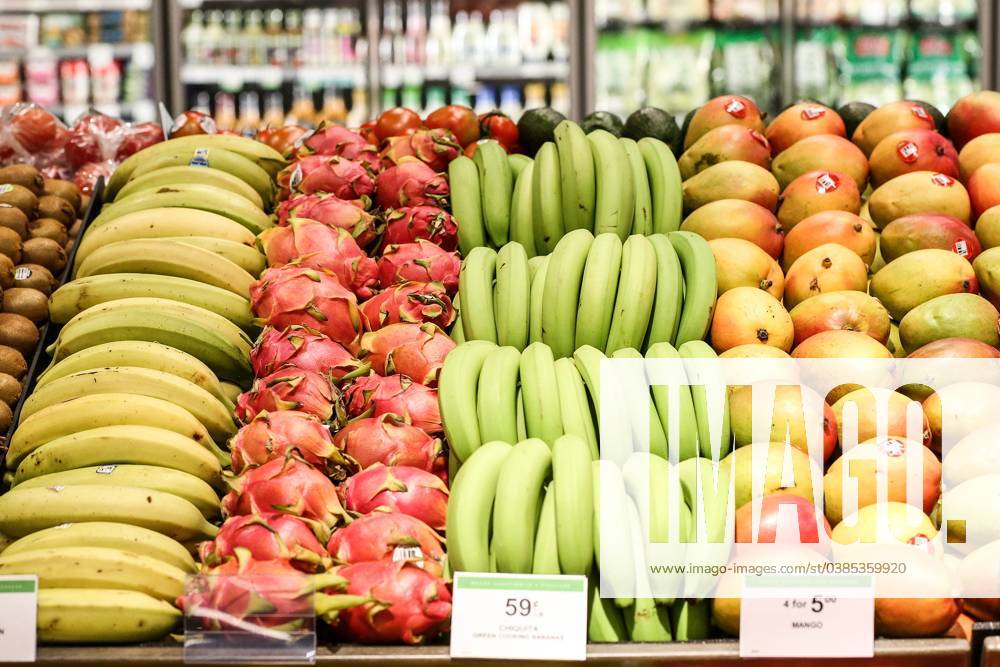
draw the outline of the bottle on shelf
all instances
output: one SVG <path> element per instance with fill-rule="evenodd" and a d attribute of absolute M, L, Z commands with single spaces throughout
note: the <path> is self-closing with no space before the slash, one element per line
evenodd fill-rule
<path fill-rule="evenodd" d="M 296 8 L 287 12 L 285 18 L 285 39 L 287 52 L 286 65 L 294 67 L 300 67 L 303 63 L 302 55 L 303 47 L 302 12 Z"/>
<path fill-rule="evenodd" d="M 406 60 L 409 65 L 422 65 L 425 61 L 425 53 L 428 28 L 424 0 L 409 0 L 407 4 L 405 37 L 406 41 Z"/>
<path fill-rule="evenodd" d="M 236 10 L 229 10 L 225 12 L 225 23 L 223 36 L 224 42 L 223 53 L 224 51 L 223 62 L 227 64 L 243 65 L 247 65 L 247 55 L 241 37 L 241 13 Z"/>
<path fill-rule="evenodd" d="M 524 86 L 524 109 L 530 109 L 544 107 L 546 106 L 546 88 L 544 84 L 540 83 L 530 83 Z"/>
<path fill-rule="evenodd" d="M 264 126 L 271 127 L 282 127 L 285 118 L 284 105 L 284 99 L 281 91 L 266 91 L 264 99 L 264 112 L 261 121 Z"/>
<path fill-rule="evenodd" d="M 224 91 L 218 91 L 215 96 L 215 111 L 214 116 L 218 130 L 235 130 L 237 121 L 236 104 L 235 98 L 231 93 Z"/>
<path fill-rule="evenodd" d="M 370 113 L 367 89 L 363 86 L 358 86 L 353 91 L 351 97 L 351 108 L 347 115 L 345 122 L 348 127 L 355 128 L 359 127 L 370 118 Z"/>
<path fill-rule="evenodd" d="M 467 41 L 469 29 L 469 17 L 467 12 L 460 10 L 456 13 L 453 26 L 451 30 L 450 50 L 450 57 L 448 60 L 448 64 L 460 63 L 466 65 L 472 64 L 467 58 L 468 54 L 467 47 Z"/>
<path fill-rule="evenodd" d="M 336 88 L 331 86 L 326 89 L 323 94 L 323 105 L 316 117 L 316 125 L 325 122 L 341 125 L 345 124 L 347 116 L 347 110 L 346 103 L 343 96 Z"/>
<path fill-rule="evenodd" d="M 236 131 L 245 135 L 252 135 L 261 125 L 261 119 L 259 97 L 258 92 L 251 90 L 240 92 L 239 99 L 239 115 L 236 124 Z"/>
<path fill-rule="evenodd" d="M 195 61 L 203 64 L 226 64 L 226 56 L 223 45 L 224 41 L 223 12 L 215 9 L 208 14 L 208 20 L 201 34 L 202 46 L 202 56 Z"/>
<path fill-rule="evenodd" d="M 316 111 L 312 91 L 307 88 L 301 83 L 297 83 L 293 88 L 293 100 L 291 108 L 286 118 L 286 124 L 296 124 L 306 126 L 315 126 L 316 122 Z"/>
<path fill-rule="evenodd" d="M 288 60 L 288 52 L 287 37 L 284 24 L 284 14 L 282 10 L 275 8 L 268 12 L 265 29 L 266 57 L 265 62 L 277 66 L 284 66 Z"/>
<path fill-rule="evenodd" d="M 200 64 L 204 62 L 203 38 L 207 37 L 207 34 L 203 34 L 203 25 L 204 16 L 202 10 L 193 10 L 190 15 L 188 21 L 181 32 L 181 40 L 183 47 L 186 61 L 195 64 Z"/>
<path fill-rule="evenodd" d="M 515 120 L 519 118 L 523 111 L 523 108 L 521 104 L 520 93 L 518 86 L 508 84 L 501 87 L 500 96 L 500 110 L 505 114 Z"/>
<path fill-rule="evenodd" d="M 247 64 L 253 66 L 261 66 L 267 64 L 267 46 L 263 26 L 263 12 L 259 10 L 251 10 L 247 15 L 247 19 L 244 28 L 242 38 L 246 55 Z"/>
<path fill-rule="evenodd" d="M 470 64 L 477 67 L 487 64 L 487 54 L 485 49 L 486 31 L 481 11 L 473 10 L 469 15 L 468 27 L 466 31 L 463 58 L 462 62 Z"/>
<path fill-rule="evenodd" d="M 433 0 L 431 7 L 431 12 L 425 48 L 425 61 L 428 66 L 442 68 L 450 65 L 451 41 L 452 33 L 447 0 Z"/>

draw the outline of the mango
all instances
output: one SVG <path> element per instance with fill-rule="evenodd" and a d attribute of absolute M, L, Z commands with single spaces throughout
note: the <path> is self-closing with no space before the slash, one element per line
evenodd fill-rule
<path fill-rule="evenodd" d="M 878 229 L 883 229 L 895 219 L 914 214 L 931 213 L 948 215 L 967 223 L 971 216 L 971 202 L 966 188 L 953 177 L 933 172 L 921 171 L 901 175 L 887 182 L 873 192 L 869 200 L 869 212 Z"/>
<path fill-rule="evenodd" d="M 903 502 L 891 501 L 863 506 L 835 525 L 831 537 L 835 543 L 845 545 L 881 544 L 886 545 L 900 545 L 916 543 L 914 538 L 926 540 L 932 539 L 937 535 L 938 531 L 927 515 L 920 509 Z M 884 518 L 880 515 L 885 512 Z"/>
<path fill-rule="evenodd" d="M 788 441 L 791 446 L 808 454 L 807 428 L 821 418 L 823 424 L 823 437 L 822 448 L 824 461 L 829 458 L 837 444 L 837 422 L 831 407 L 819 396 L 807 386 L 780 385 L 775 387 L 771 412 L 771 440 L 777 442 Z M 749 384 L 731 387 L 729 398 L 730 420 L 736 448 L 753 443 L 753 425 L 752 388 Z M 810 397 L 808 401 L 803 401 L 803 395 Z"/>
<path fill-rule="evenodd" d="M 961 256 L 949 251 L 938 249 L 922 249 L 905 254 L 889 263 L 880 271 L 872 277 L 869 289 L 871 294 L 879 299 L 896 321 L 900 321 L 911 310 L 922 303 L 941 295 L 967 292 L 974 293 L 978 291 L 978 281 L 972 265 Z M 984 256 L 980 255 L 977 261 Z"/>
<path fill-rule="evenodd" d="M 786 270 L 801 256 L 810 250 L 823 244 L 834 243 L 845 247 L 856 253 L 866 265 L 871 265 L 875 259 L 877 247 L 876 233 L 869 224 L 858 216 L 845 211 L 825 211 L 810 216 L 798 223 L 791 231 L 786 233 L 782 265 Z"/>
<path fill-rule="evenodd" d="M 771 145 L 772 154 L 776 156 L 797 142 L 809 136 L 828 134 L 844 137 L 846 133 L 844 121 L 833 109 L 814 102 L 804 102 L 792 105 L 781 113 L 768 125 L 765 134 Z"/>
<path fill-rule="evenodd" d="M 740 161 L 725 161 L 708 168 L 683 182 L 682 187 L 684 208 L 688 211 L 693 211 L 711 202 L 724 199 L 742 199 L 759 205 L 771 211 L 776 208 L 779 192 L 778 182 L 770 172 L 756 164 Z"/>
<path fill-rule="evenodd" d="M 993 91 L 984 90 L 973 93 L 958 100 L 951 108 L 947 116 L 948 132 L 955 144 L 960 150 L 979 136 L 991 133 L 1000 133 L 1000 93 Z"/>
<path fill-rule="evenodd" d="M 908 459 L 915 457 L 920 460 L 914 466 L 920 472 L 921 486 L 916 495 L 920 503 L 917 507 L 926 515 L 932 511 L 940 495 L 942 466 L 934 454 L 926 447 L 917 442 L 903 438 L 888 437 L 871 439 L 852 448 L 831 464 L 824 478 L 824 512 L 831 524 L 836 525 L 842 521 L 845 513 L 843 504 L 845 493 L 844 470 L 848 473 L 846 486 L 857 484 L 857 510 L 877 503 L 880 483 L 886 487 L 881 491 L 884 501 L 908 503 Z M 879 462 L 884 462 L 886 471 L 884 477 L 876 472 Z"/>
<path fill-rule="evenodd" d="M 937 214 L 915 214 L 893 220 L 883 229 L 879 239 L 881 252 L 886 261 L 891 261 L 909 252 L 922 249 L 935 248 L 954 252 L 972 262 L 982 249 L 980 242 L 975 233 L 967 224 L 956 218 L 950 216 Z"/>
<path fill-rule="evenodd" d="M 976 219 L 990 208 L 1000 204 L 1000 163 L 989 163 L 976 170 L 969 178 L 967 182 L 967 189 L 971 201 L 973 218 Z"/>
<path fill-rule="evenodd" d="M 978 219 L 975 226 L 975 234 L 984 250 L 1000 246 L 1000 206 L 994 206 L 981 214 Z"/>
<path fill-rule="evenodd" d="M 762 486 L 760 490 L 764 496 L 779 492 L 797 495 L 813 501 L 812 470 L 815 465 L 805 453 L 794 447 L 788 446 L 783 442 L 772 442 L 760 445 L 759 451 L 753 452 L 759 448 L 752 445 L 740 447 L 729 454 L 720 463 L 720 483 L 724 477 L 727 486 L 730 479 L 735 479 L 735 507 L 740 507 L 753 499 L 753 477 L 757 474 L 762 476 Z M 791 468 L 791 478 L 783 474 L 787 466 Z M 782 486 L 785 481 L 793 482 L 792 486 Z"/>
<path fill-rule="evenodd" d="M 980 294 L 985 297 L 995 306 L 1000 308 L 1000 248 L 990 248 L 979 255 L 972 263 Z"/>
<path fill-rule="evenodd" d="M 977 137 L 963 147 L 958 155 L 959 163 L 959 177 L 965 183 L 974 172 L 984 165 L 1000 161 L 1000 132 L 993 132 Z"/>
<path fill-rule="evenodd" d="M 783 189 L 798 177 L 812 171 L 828 170 L 846 174 L 854 180 L 859 192 L 864 191 L 869 176 L 869 164 L 865 155 L 853 144 L 845 138 L 834 135 L 817 135 L 800 140 L 772 160 L 772 171 Z"/>
<path fill-rule="evenodd" d="M 933 117 L 922 106 L 911 101 L 902 100 L 883 105 L 868 115 L 859 125 L 852 136 L 852 140 L 867 156 L 871 155 L 878 144 L 886 137 L 893 133 L 908 129 L 937 130 Z"/>
<path fill-rule="evenodd" d="M 736 287 L 753 287 L 764 290 L 776 298 L 781 299 L 784 288 L 784 276 L 781 269 L 773 258 L 756 245 L 743 239 L 729 238 L 722 238 L 708 241 L 716 261 L 716 273 L 719 295 Z"/>
<path fill-rule="evenodd" d="M 868 282 L 868 274 L 867 267 L 861 258 L 851 250 L 837 244 L 829 243 L 818 246 L 804 253 L 790 266 L 786 275 L 784 299 L 787 306 L 792 308 L 809 298 L 824 292 L 844 290 L 865 290 Z"/>
<path fill-rule="evenodd" d="M 954 444 L 970 434 L 997 421 L 997 406 L 1000 402 L 1000 387 L 992 383 L 967 381 L 947 385 L 924 400 L 923 409 L 928 421 L 932 436 L 931 449 L 937 453 L 941 451 L 944 424 L 948 425 L 948 437 L 950 444 Z"/>
<path fill-rule="evenodd" d="M 827 171 L 807 172 L 792 181 L 783 191 L 779 200 L 777 215 L 786 232 L 790 231 L 802 220 L 817 213 L 825 211 L 844 211 L 857 215 L 861 206 L 861 197 L 856 185 L 850 177 L 842 173 Z"/>
<path fill-rule="evenodd" d="M 928 419 L 922 415 L 921 431 L 909 433 L 907 425 L 907 409 L 911 404 L 920 413 L 920 403 L 916 402 L 899 392 L 884 388 L 873 388 L 858 388 L 846 394 L 833 403 L 832 409 L 837 421 L 838 437 L 842 449 L 846 452 L 850 451 L 857 445 L 871 440 L 882 435 L 895 438 L 911 439 L 925 446 L 930 444 L 932 436 Z M 856 411 L 856 424 L 845 424 L 845 410 L 848 403 L 853 403 Z M 879 432 L 879 428 L 885 428 L 884 434 Z"/>
<path fill-rule="evenodd" d="M 678 161 L 682 179 L 687 180 L 705 169 L 721 162 L 735 160 L 749 162 L 769 170 L 771 162 L 770 146 L 766 138 L 757 130 L 739 125 L 723 125 L 709 131 L 684 152 Z"/>
<path fill-rule="evenodd" d="M 792 357 L 799 359 L 815 358 L 820 359 L 842 359 L 850 366 L 849 370 L 866 386 L 881 386 L 891 381 L 886 368 L 872 368 L 868 362 L 856 360 L 875 359 L 891 359 L 892 355 L 886 347 L 873 338 L 861 332 L 846 330 L 828 330 L 822 331 L 807 338 L 793 349 Z M 827 402 L 833 404 L 843 396 L 855 390 L 862 388 L 862 384 L 852 383 L 843 383 L 832 388 L 826 395 Z"/>
<path fill-rule="evenodd" d="M 756 287 L 736 287 L 720 295 L 717 301 L 711 328 L 711 340 L 713 348 L 720 353 L 739 345 L 755 343 L 776 347 L 786 352 L 791 351 L 794 334 L 792 321 L 788 313 L 778 300 L 768 293 Z"/>
<path fill-rule="evenodd" d="M 764 131 L 763 115 L 755 103 L 748 98 L 735 95 L 725 95 L 709 100 L 692 115 L 684 138 L 684 150 L 688 149 L 703 136 L 713 129 L 722 126 L 730 124 L 740 125 L 760 132 Z"/>
<path fill-rule="evenodd" d="M 799 345 L 808 338 L 821 332 L 843 330 L 864 333 L 883 345 L 888 341 L 890 334 L 890 315 L 878 300 L 862 291 L 833 291 L 821 294 L 806 300 L 794 307 L 790 312 L 795 331 L 795 346 Z"/>
<path fill-rule="evenodd" d="M 964 553 L 969 553 L 995 540 L 1000 539 L 1000 473 L 991 473 L 975 477 L 945 491 L 942 497 L 942 507 L 951 520 L 947 522 L 947 533 L 950 546 Z"/>
<path fill-rule="evenodd" d="M 963 591 L 975 591 L 979 594 L 993 596 L 976 598 L 966 597 L 963 601 L 963 612 L 980 621 L 1000 621 L 1000 572 L 996 572 L 995 564 L 1000 562 L 1000 539 L 981 547 L 964 557 L 959 563 L 958 572 L 962 582 Z M 991 576 L 985 573 L 995 573 Z"/>
<path fill-rule="evenodd" d="M 740 238 L 755 244 L 776 260 L 781 255 L 784 244 L 784 235 L 781 225 L 771 211 L 754 203 L 737 199 L 722 199 L 704 205 L 688 215 L 681 225 L 680 230 L 693 232 L 709 240 L 720 238 Z"/>
<path fill-rule="evenodd" d="M 987 474 L 1000 474 L 1000 424 L 994 423 L 972 432 L 950 447 L 944 458 L 944 482 L 948 488 L 953 488 L 967 480 Z M 732 397 L 729 404 L 732 406 Z"/>
<path fill-rule="evenodd" d="M 907 357 L 912 359 L 949 358 L 963 359 L 978 358 L 995 359 L 1000 358 L 1000 350 L 993 346 L 978 340 L 965 337 L 952 337 L 936 340 L 926 344 L 911 352 Z M 910 398 L 924 402 L 933 393 L 933 389 L 925 384 L 911 383 L 901 387 L 899 391 Z"/>
<path fill-rule="evenodd" d="M 875 558 L 906 563 L 905 574 L 884 574 L 875 576 L 876 598 L 874 608 L 874 622 L 876 635 L 889 638 L 924 638 L 941 636 L 948 632 L 959 619 L 963 609 L 962 601 L 951 596 L 960 589 L 957 576 L 944 560 L 912 548 L 902 549 L 896 548 L 890 553 Z M 913 591 L 920 591 L 921 597 L 912 597 Z"/>
<path fill-rule="evenodd" d="M 885 137 L 873 150 L 870 157 L 870 173 L 872 186 L 876 188 L 899 175 L 916 171 L 928 171 L 944 173 L 954 178 L 959 178 L 959 157 L 952 143 L 938 132 L 924 129 L 912 129 L 893 133 Z"/>
<path fill-rule="evenodd" d="M 751 343 L 737 346 L 729 349 L 719 355 L 720 358 L 764 358 L 787 359 L 791 358 L 789 354 L 777 348 L 769 346 L 764 346 L 757 343 Z"/>
<path fill-rule="evenodd" d="M 993 346 L 1000 345 L 1000 336 L 997 329 L 1000 312 L 988 301 L 977 294 L 945 294 L 925 302 L 909 311 L 903 318 L 899 326 L 901 343 L 907 352 L 913 352 L 927 344 L 939 340 L 957 337 L 963 337 L 980 341 Z"/>

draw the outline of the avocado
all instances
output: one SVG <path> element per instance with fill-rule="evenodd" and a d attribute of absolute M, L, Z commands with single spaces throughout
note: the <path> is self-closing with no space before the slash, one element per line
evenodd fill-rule
<path fill-rule="evenodd" d="M 859 124 L 872 112 L 877 108 L 870 104 L 862 102 L 849 102 L 837 109 L 837 113 L 841 116 L 845 124 L 846 134 L 848 138 L 852 137 Z"/>
<path fill-rule="evenodd" d="M 539 148 L 547 141 L 554 141 L 554 128 L 567 117 L 552 108 L 544 107 L 525 111 L 522 115 L 517 124 L 519 136 L 519 142 L 526 155 L 534 157 Z"/>
<path fill-rule="evenodd" d="M 620 117 L 613 113 L 604 111 L 595 111 L 584 118 L 581 123 L 581 127 L 585 133 L 589 133 L 594 130 L 599 129 L 604 129 L 619 138 L 622 134 L 624 124 Z"/>
<path fill-rule="evenodd" d="M 680 130 L 673 116 L 664 110 L 654 107 L 642 107 L 630 115 L 626 120 L 622 136 L 638 141 L 646 137 L 651 137 L 661 140 L 669 146 L 673 147 L 680 137 Z"/>
<path fill-rule="evenodd" d="M 695 107 L 686 114 L 683 120 L 680 131 L 678 134 L 678 139 L 671 147 L 672 151 L 676 157 L 679 157 L 683 152 L 684 141 L 690 124 L 692 119 L 698 111 L 700 107 Z"/>
<path fill-rule="evenodd" d="M 911 100 L 916 104 L 924 108 L 934 121 L 938 132 L 945 136 L 948 136 L 948 129 L 945 117 L 939 109 L 933 105 L 927 102 L 919 100 Z"/>

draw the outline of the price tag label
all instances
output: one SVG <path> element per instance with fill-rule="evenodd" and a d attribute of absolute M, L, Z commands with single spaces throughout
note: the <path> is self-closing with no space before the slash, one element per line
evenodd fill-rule
<path fill-rule="evenodd" d="M 454 658 L 482 658 L 504 660 L 547 660 L 586 661 L 587 605 L 587 581 L 585 576 L 519 575 L 458 572 L 454 579 L 450 655 Z"/>
<path fill-rule="evenodd" d="M 34 662 L 36 658 L 36 637 L 38 581 L 37 576 L 16 575 L 18 576 L 0 576 L 0 662 Z"/>
<path fill-rule="evenodd" d="M 740 657 L 790 657 L 803 658 L 840 657 L 872 657 L 874 648 L 874 594 L 871 576 L 841 575 L 823 576 L 747 575 L 744 581 L 740 620 Z"/>

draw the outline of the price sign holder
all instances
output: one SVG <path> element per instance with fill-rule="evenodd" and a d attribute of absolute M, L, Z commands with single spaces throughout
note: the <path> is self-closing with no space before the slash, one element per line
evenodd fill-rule
<path fill-rule="evenodd" d="M 745 575 L 741 605 L 739 649 L 741 657 L 851 658 L 874 656 L 874 591 L 871 577 L 867 575 L 828 575 L 814 576 L 800 575 Z"/>
<path fill-rule="evenodd" d="M 545 660 L 586 661 L 587 623 L 587 579 L 583 576 L 520 575 L 458 572 L 454 575 L 450 657 L 507 660 Z"/>
<path fill-rule="evenodd" d="M 0 662 L 34 662 L 36 658 L 36 643 L 38 581 L 35 575 L 0 576 Z"/>

